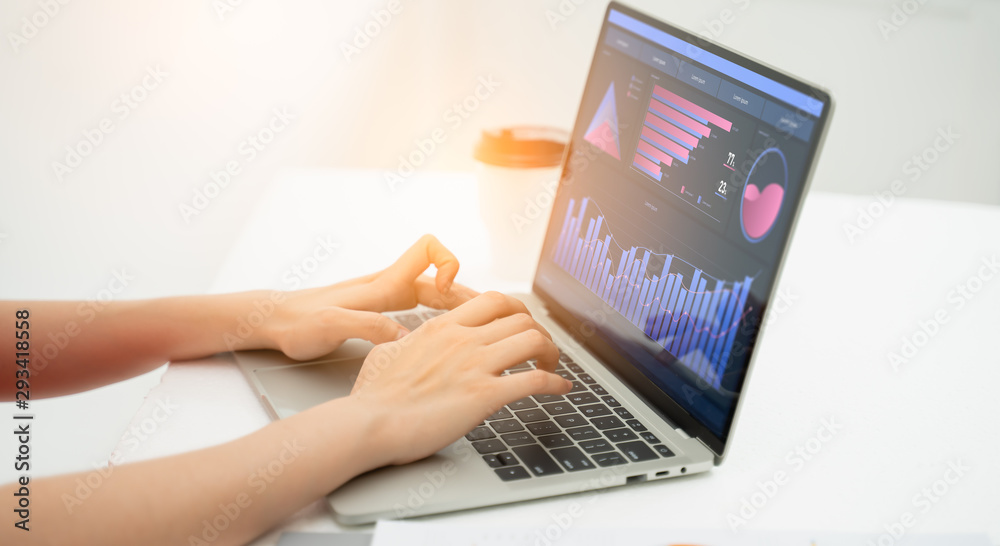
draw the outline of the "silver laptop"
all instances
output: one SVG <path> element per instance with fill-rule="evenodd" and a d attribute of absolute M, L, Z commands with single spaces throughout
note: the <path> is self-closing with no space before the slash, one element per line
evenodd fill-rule
<path fill-rule="evenodd" d="M 358 477 L 331 493 L 328 500 L 338 521 L 350 524 L 439 513 L 682 476 L 707 471 L 723 461 L 731 440 L 763 322 L 834 105 L 829 93 L 704 39 L 616 3 L 609 4 L 571 139 L 531 293 L 518 295 L 562 350 L 558 373 L 574 382 L 568 396 L 536 395 L 512 402 L 436 455 L 408 465 L 383 468 Z M 274 352 L 239 352 L 238 363 L 274 418 L 283 418 L 349 392 L 370 344 L 353 340 L 319 362 L 295 363 Z M 442 311 L 420 308 L 390 315 L 411 330 Z M 525 361 L 504 373 L 519 373 L 533 367 Z"/>

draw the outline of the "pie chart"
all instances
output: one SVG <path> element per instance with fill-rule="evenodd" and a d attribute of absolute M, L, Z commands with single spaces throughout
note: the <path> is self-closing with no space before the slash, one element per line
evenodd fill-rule
<path fill-rule="evenodd" d="M 747 176 L 740 207 L 740 216 L 742 232 L 749 242 L 756 243 L 766 238 L 775 224 L 781 209 L 788 182 L 788 170 L 786 158 L 780 149 L 772 147 L 763 151 L 754 162 Z"/>

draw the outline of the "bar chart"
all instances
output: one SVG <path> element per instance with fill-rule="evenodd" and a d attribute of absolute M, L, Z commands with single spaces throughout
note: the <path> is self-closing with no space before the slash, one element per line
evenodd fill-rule
<path fill-rule="evenodd" d="M 663 167 L 669 167 L 676 162 L 688 164 L 692 150 L 697 148 L 702 139 L 712 136 L 710 124 L 728 133 L 733 129 L 731 122 L 684 98 L 658 85 L 654 85 L 654 89 L 643 121 L 643 125 L 632 166 L 659 182 L 663 179 Z"/>
<path fill-rule="evenodd" d="M 752 278 L 731 282 L 714 278 L 674 255 L 655 253 L 648 249 L 634 246 L 624 247 L 617 243 L 596 203 L 589 198 L 583 198 L 578 207 L 575 199 L 570 199 L 552 258 L 561 267 L 710 385 L 718 389 L 737 334 L 737 327 L 744 316 Z"/>

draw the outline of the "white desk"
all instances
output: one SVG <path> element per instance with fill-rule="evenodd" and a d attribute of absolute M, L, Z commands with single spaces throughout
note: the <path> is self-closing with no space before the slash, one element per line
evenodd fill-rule
<path fill-rule="evenodd" d="M 657 525 L 665 528 L 728 529 L 727 517 L 779 470 L 790 477 L 743 528 L 880 532 L 908 511 L 916 517 L 911 532 L 988 532 L 994 542 L 1000 542 L 998 440 L 996 421 L 1000 402 L 993 389 L 1000 383 L 1000 359 L 988 340 L 1000 333 L 1000 276 L 985 282 L 976 296 L 959 309 L 948 297 L 954 286 L 975 276 L 984 257 L 1000 256 L 1000 209 L 914 200 L 897 200 L 866 234 L 851 245 L 842 228 L 869 199 L 829 194 L 812 194 L 807 200 L 780 288 L 790 302 L 775 318 L 764 338 L 729 460 L 707 474 L 571 497 L 557 498 L 435 517 L 439 521 L 465 523 L 512 521 L 542 529 L 573 502 L 583 502 L 584 514 L 578 525 Z M 292 174 L 276 180 L 233 250 L 214 287 L 217 292 L 259 288 L 283 288 L 282 273 L 311 253 L 316 237 L 329 235 L 343 243 L 338 253 L 307 279 L 304 285 L 318 285 L 372 271 L 389 263 L 422 232 L 433 232 L 463 260 L 459 280 L 478 289 L 524 290 L 526 285 L 498 283 L 489 273 L 474 179 L 468 175 L 418 175 L 390 194 L 378 172 L 344 171 Z M 264 426 L 269 420 L 237 369 L 222 358 L 171 366 L 132 422 L 148 422 L 158 402 L 168 398 L 176 408 L 138 447 L 123 453 L 126 462 L 222 443 Z M 886 355 L 942 308 L 951 317 L 910 362 L 893 372 Z M 320 501 L 289 520 L 283 530 L 336 530 L 324 502 Z M 914 497 L 944 476 L 950 461 L 960 460 L 970 469 L 935 503 L 914 502 Z M 826 442 L 819 441 L 816 431 L 826 419 L 843 426 Z M 799 446 L 816 451 L 804 465 L 788 459 Z M 260 544 L 275 544 L 279 530 L 258 539 Z"/>

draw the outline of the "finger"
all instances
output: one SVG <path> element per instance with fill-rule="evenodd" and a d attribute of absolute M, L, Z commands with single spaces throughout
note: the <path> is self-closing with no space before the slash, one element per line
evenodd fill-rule
<path fill-rule="evenodd" d="M 495 383 L 496 387 L 495 392 L 497 397 L 505 404 L 534 394 L 567 394 L 572 388 L 572 384 L 569 380 L 550 372 L 538 370 L 515 374 L 498 378 Z"/>
<path fill-rule="evenodd" d="M 477 329 L 477 335 L 479 340 L 486 344 L 494 344 L 517 334 L 530 330 L 537 330 L 551 340 L 551 335 L 529 315 L 520 313 L 496 319 L 492 322 Z"/>
<path fill-rule="evenodd" d="M 395 341 L 408 333 L 407 329 L 383 315 L 379 313 L 346 309 L 338 309 L 337 317 L 335 322 L 336 336 L 343 338 L 354 338 L 366 340 L 378 344 Z"/>
<path fill-rule="evenodd" d="M 457 259 L 438 239 L 431 235 L 424 235 L 401 256 L 390 269 L 396 269 L 408 279 L 415 279 L 425 271 L 432 263 L 437 269 L 435 281 L 436 286 L 440 292 L 445 293 L 450 289 L 459 268 L 459 263 Z"/>
<path fill-rule="evenodd" d="M 445 293 L 441 293 L 430 279 L 425 276 L 421 276 L 414 284 L 418 303 L 430 307 L 438 309 L 454 309 L 479 295 L 479 293 L 461 284 L 453 284 L 450 290 Z"/>
<path fill-rule="evenodd" d="M 519 363 L 532 359 L 537 359 L 536 367 L 549 371 L 554 371 L 559 357 L 558 349 L 547 336 L 537 329 L 528 329 L 484 347 L 487 352 L 485 360 L 486 365 L 491 371 L 498 373 Z"/>
<path fill-rule="evenodd" d="M 530 314 L 524 304 L 515 298 L 496 292 L 491 291 L 482 294 L 453 310 L 448 315 L 459 324 L 466 326 L 478 326 L 487 324 L 495 319 L 519 313 Z"/>

